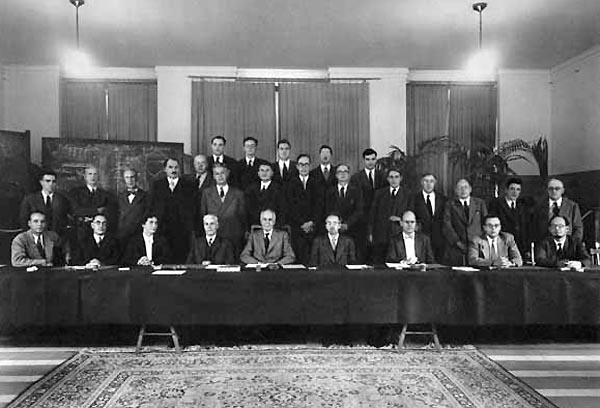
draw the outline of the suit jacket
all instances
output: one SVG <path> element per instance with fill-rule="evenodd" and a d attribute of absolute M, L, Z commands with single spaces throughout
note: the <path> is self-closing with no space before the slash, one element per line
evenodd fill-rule
<path fill-rule="evenodd" d="M 431 216 L 427 208 L 426 202 L 421 191 L 412 195 L 409 200 L 409 209 L 414 212 L 420 227 L 420 231 L 430 237 L 431 242 L 433 247 L 439 249 L 444 247 L 444 241 L 442 233 L 443 225 L 444 210 L 447 199 L 445 196 L 436 191 L 435 194 L 435 206 L 433 216 Z"/>
<path fill-rule="evenodd" d="M 363 198 L 363 213 L 365 216 L 369 214 L 374 199 L 375 191 L 387 185 L 387 181 L 383 172 L 374 170 L 374 182 L 375 186 L 370 182 L 364 169 L 361 169 L 360 171 L 351 176 L 350 183 L 356 185 L 361 189 Z"/>
<path fill-rule="evenodd" d="M 487 208 L 484 201 L 476 197 L 470 197 L 469 218 L 465 217 L 463 207 L 459 199 L 454 198 L 446 203 L 444 211 L 444 219 L 443 232 L 449 247 L 456 247 L 458 242 L 461 242 L 466 248 L 470 240 L 475 236 L 479 236 L 482 232 L 483 219 L 487 213 Z"/>
<path fill-rule="evenodd" d="M 277 225 L 282 225 L 286 223 L 285 204 L 285 198 L 283 188 L 283 186 L 273 181 L 272 180 L 265 192 L 261 191 L 261 186 L 260 182 L 254 183 L 247 187 L 245 194 L 246 211 L 248 218 L 247 225 L 254 225 L 260 223 L 260 212 L 265 209 L 269 208 L 276 212 Z"/>
<path fill-rule="evenodd" d="M 373 244 L 378 245 L 387 244 L 392 236 L 394 236 L 401 232 L 401 227 L 399 223 L 390 221 L 389 217 L 393 215 L 401 217 L 403 213 L 408 207 L 408 197 L 405 191 L 401 187 L 398 191 L 395 198 L 392 196 L 389 185 L 376 191 L 369 216 L 369 224 L 368 233 L 373 235 Z"/>
<path fill-rule="evenodd" d="M 550 267 L 558 267 L 563 266 L 562 262 L 567 260 L 572 261 L 581 261 L 583 265 L 587 266 L 591 265 L 591 259 L 582 242 L 579 238 L 567 235 L 563 250 L 563 256 L 559 258 L 553 236 L 547 237 L 536 245 L 535 256 L 536 265 Z"/>
<path fill-rule="evenodd" d="M 531 233 L 531 228 L 533 224 L 531 218 L 532 215 L 529 207 L 523 199 L 518 199 L 514 210 L 509 207 L 506 201 L 505 197 L 498 197 L 490 202 L 488 209 L 490 214 L 494 214 L 498 216 L 501 222 L 503 232 L 507 232 L 513 235 L 518 247 L 521 252 L 527 251 L 532 240 Z M 547 221 L 546 223 L 546 231 L 547 229 Z"/>
<path fill-rule="evenodd" d="M 217 186 L 215 185 L 204 191 L 202 196 L 200 213 L 201 217 L 207 214 L 212 214 L 217 216 L 219 221 L 219 235 L 230 240 L 235 248 L 241 240 L 245 234 L 247 222 L 245 199 L 243 191 L 229 185 L 229 190 L 222 202 L 218 192 Z M 198 231 L 203 231 L 203 226 L 197 228 Z"/>
<path fill-rule="evenodd" d="M 468 250 L 468 263 L 472 266 L 499 266 L 499 260 L 491 260 L 491 248 L 485 233 L 480 236 L 476 236 L 471 239 Z M 499 258 L 502 257 L 507 258 L 517 266 L 522 266 L 523 263 L 522 258 L 514 237 L 512 234 L 505 232 L 501 232 L 496 241 L 497 245 L 496 251 Z"/>
<path fill-rule="evenodd" d="M 236 186 L 240 186 L 239 173 L 239 169 L 237 160 L 232 157 L 223 154 L 223 163 L 229 170 L 228 184 Z M 207 156 L 209 174 L 212 175 L 212 170 L 215 163 L 212 154 Z"/>
<path fill-rule="evenodd" d="M 319 165 L 310 171 L 310 175 L 316 179 L 321 188 L 325 191 L 330 187 L 337 185 L 336 170 L 337 166 L 331 164 L 330 167 L 329 178 L 326 180 L 319 164 Z"/>
<path fill-rule="evenodd" d="M 255 157 L 252 164 L 253 165 L 249 167 L 247 164 L 245 157 L 239 160 L 237 164 L 239 176 L 240 186 L 244 188 L 255 182 L 259 182 L 258 171 L 261 164 L 270 164 L 269 162 L 263 159 Z"/>
<path fill-rule="evenodd" d="M 120 251 L 119 244 L 116 238 L 107 234 L 100 243 L 100 245 L 97 244 L 92 234 L 88 234 L 82 241 L 78 242 L 78 247 L 75 256 L 75 264 L 80 265 L 84 265 L 93 259 L 98 259 L 102 265 L 118 265 L 121 255 Z"/>
<path fill-rule="evenodd" d="M 30 214 L 34 211 L 40 211 L 46 215 L 47 229 L 56 232 L 63 237 L 70 222 L 69 217 L 71 213 L 71 203 L 65 196 L 58 192 L 54 192 L 51 206 L 52 210 L 51 214 L 47 211 L 41 191 L 27 196 L 23 200 L 20 207 L 20 222 L 23 229 L 28 229 L 28 223 Z"/>
<path fill-rule="evenodd" d="M 19 267 L 25 267 L 35 265 L 37 261 L 44 259 L 51 262 L 55 266 L 64 264 L 64 256 L 69 252 L 56 232 L 52 231 L 44 231 L 42 235 L 42 240 L 44 248 L 44 254 L 41 254 L 35 244 L 35 240 L 32 232 L 30 230 L 19 233 L 13 240 L 11 246 L 11 260 L 12 266 Z"/>
<path fill-rule="evenodd" d="M 159 219 L 159 228 L 164 231 L 171 232 L 179 234 L 183 231 L 191 231 L 194 219 L 194 197 L 196 186 L 184 177 L 180 177 L 173 191 L 170 190 L 167 177 L 162 177 L 153 182 L 150 192 L 150 202 L 149 204 L 150 212 L 155 213 Z"/>
<path fill-rule="evenodd" d="M 186 263 L 191 264 L 201 264 L 205 261 L 210 261 L 210 263 L 220 265 L 229 265 L 235 263 L 234 249 L 230 241 L 217 235 L 214 240 L 211 246 L 208 245 L 205 235 L 203 235 L 195 238 L 189 255 Z"/>
<path fill-rule="evenodd" d="M 415 233 L 415 252 L 418 262 L 430 264 L 435 263 L 434 257 L 429 238 L 427 235 L 420 233 Z M 390 240 L 386 260 L 388 262 L 399 262 L 407 259 L 406 249 L 403 234 L 401 233 Z"/>
<path fill-rule="evenodd" d="M 295 255 L 290 243 L 290 239 L 287 232 L 279 230 L 273 230 L 271 234 L 268 248 L 265 248 L 264 233 L 261 229 L 252 232 L 248 238 L 246 245 L 240 256 L 240 261 L 247 264 L 254 263 L 269 263 L 290 264 L 295 261 Z"/>
<path fill-rule="evenodd" d="M 559 209 L 559 215 L 568 220 L 569 226 L 568 235 L 571 235 L 583 241 L 583 224 L 579 205 L 575 202 L 563 196 L 561 206 Z M 534 211 L 535 221 L 535 236 L 538 241 L 545 237 L 550 235 L 548 227 L 548 223 L 551 218 L 548 203 L 548 196 L 543 201 L 536 206 Z"/>
<path fill-rule="evenodd" d="M 141 227 L 148 208 L 149 200 L 148 194 L 143 190 L 138 188 L 131 203 L 129 201 L 127 191 L 121 192 L 118 196 L 119 217 L 118 230 L 118 237 L 122 239 L 141 231 Z"/>
<path fill-rule="evenodd" d="M 305 190 L 299 176 L 292 178 L 285 186 L 285 199 L 287 210 L 286 222 L 294 229 L 299 229 L 301 225 L 308 221 L 312 221 L 316 224 L 322 221 L 324 204 L 323 192 L 315 178 L 309 175 Z"/>
<path fill-rule="evenodd" d="M 331 186 L 326 190 L 325 199 L 325 211 L 324 216 L 331 213 L 336 213 L 340 215 L 343 223 L 347 224 L 349 233 L 356 231 L 357 226 L 363 215 L 363 201 L 362 192 L 360 188 L 352 184 L 348 184 L 346 189 L 344 198 L 341 198 L 336 184 L 335 186 Z"/>
<path fill-rule="evenodd" d="M 196 198 L 200 199 L 204 190 L 215 184 L 215 182 L 212 173 L 207 171 L 206 176 L 201 184 L 200 184 L 196 174 L 190 174 L 182 176 L 186 179 L 187 183 L 193 184 L 195 188 L 194 190 Z"/>
<path fill-rule="evenodd" d="M 122 259 L 123 264 L 132 266 L 137 265 L 138 260 L 142 257 L 146 255 L 146 250 L 145 243 L 142 232 L 140 232 L 131 237 L 123 254 Z M 152 247 L 152 260 L 155 265 L 158 265 L 170 262 L 171 258 L 171 252 L 167 240 L 162 236 L 155 234 Z"/>
<path fill-rule="evenodd" d="M 98 212 L 98 208 L 105 207 L 105 212 L 103 213 L 107 216 L 109 224 L 109 228 L 116 227 L 115 224 L 117 221 L 116 206 L 116 202 L 111 193 L 99 187 L 97 189 L 92 197 L 89 190 L 86 185 L 73 188 L 69 193 L 73 215 L 81 222 L 84 217 L 92 217 Z"/>
<path fill-rule="evenodd" d="M 354 242 L 350 237 L 343 235 L 339 235 L 335 253 L 329 240 L 328 234 L 314 238 L 311 253 L 311 264 L 316 266 L 339 265 L 356 264 L 356 254 Z"/>
<path fill-rule="evenodd" d="M 290 165 L 286 177 L 284 178 L 281 176 L 278 162 L 276 160 L 272 165 L 274 171 L 273 180 L 280 184 L 285 184 L 294 178 L 298 176 L 297 163 L 294 161 L 290 160 Z"/>

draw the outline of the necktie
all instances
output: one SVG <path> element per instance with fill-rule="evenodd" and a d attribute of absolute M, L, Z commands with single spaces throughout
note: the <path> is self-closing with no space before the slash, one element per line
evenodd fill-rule
<path fill-rule="evenodd" d="M 511 209 L 514 210 L 516 209 L 515 203 L 513 200 L 511 203 Z"/>
<path fill-rule="evenodd" d="M 52 207 L 52 203 L 51 198 L 48 194 L 46 197 L 45 205 L 47 210 L 50 211 L 51 211 Z"/>
<path fill-rule="evenodd" d="M 268 250 L 270 242 L 269 235 L 269 233 L 266 233 L 264 237 L 265 252 L 265 254 L 267 250 Z"/>
<path fill-rule="evenodd" d="M 559 209 L 558 205 L 556 201 L 554 201 L 552 209 L 552 216 L 554 217 L 559 215 Z"/>
<path fill-rule="evenodd" d="M 46 259 L 45 253 L 44 246 L 43 248 L 42 240 L 41 236 L 39 236 L 36 245 L 38 251 L 42 258 Z"/>
<path fill-rule="evenodd" d="M 369 179 L 370 184 L 373 189 L 375 188 L 375 185 L 373 175 L 373 170 L 370 170 L 369 173 L 368 177 Z"/>
<path fill-rule="evenodd" d="M 345 198 L 345 188 L 343 185 L 340 189 L 340 196 L 342 199 Z"/>
<path fill-rule="evenodd" d="M 427 194 L 426 200 L 426 204 L 428 212 L 430 216 L 433 216 L 433 209 L 432 204 L 430 198 L 430 194 Z"/>
<path fill-rule="evenodd" d="M 497 250 L 495 240 L 492 240 L 491 244 L 491 248 L 490 255 L 492 261 L 497 260 L 498 258 Z"/>
<path fill-rule="evenodd" d="M 395 188 L 393 188 L 392 193 L 392 197 L 393 197 L 395 198 L 397 194 L 397 189 Z"/>
<path fill-rule="evenodd" d="M 469 217 L 469 209 L 468 202 L 465 200 L 463 203 L 463 209 L 465 217 L 468 221 Z"/>
<path fill-rule="evenodd" d="M 563 246 L 560 242 L 557 242 L 557 255 L 558 259 L 564 259 L 564 255 Z"/>
<path fill-rule="evenodd" d="M 288 168 L 286 164 L 284 163 L 282 171 L 282 178 L 285 180 L 287 180 L 288 174 Z"/>
<path fill-rule="evenodd" d="M 221 187 L 219 187 L 219 195 L 221 199 L 223 199 L 225 195 L 224 189 Z"/>
<path fill-rule="evenodd" d="M 96 189 L 95 191 L 95 189 L 91 189 L 90 192 L 90 197 L 91 197 L 93 198 L 95 194 Z"/>
<path fill-rule="evenodd" d="M 334 237 L 331 239 L 331 243 L 333 251 L 335 252 L 337 247 L 337 239 L 338 238 Z"/>
<path fill-rule="evenodd" d="M 248 162 L 248 168 L 252 168 L 253 164 L 253 161 L 251 160 L 249 161 Z"/>
<path fill-rule="evenodd" d="M 175 183 L 173 179 L 169 179 L 169 187 L 171 191 L 172 193 L 175 187 Z"/>
<path fill-rule="evenodd" d="M 267 188 L 266 187 L 265 185 L 262 185 L 261 190 L 261 192 L 265 192 Z"/>
<path fill-rule="evenodd" d="M 328 167 L 325 167 L 323 173 L 325 180 L 328 180 L 329 178 L 330 172 Z"/>
<path fill-rule="evenodd" d="M 302 180 L 303 185 L 303 189 L 306 190 L 306 187 L 307 181 L 306 177 L 303 177 Z"/>
<path fill-rule="evenodd" d="M 103 238 L 102 236 L 99 236 L 97 242 L 97 246 L 100 247 L 102 242 Z"/>
<path fill-rule="evenodd" d="M 211 247 L 214 241 L 214 237 L 213 239 L 212 237 L 208 239 L 208 246 Z"/>

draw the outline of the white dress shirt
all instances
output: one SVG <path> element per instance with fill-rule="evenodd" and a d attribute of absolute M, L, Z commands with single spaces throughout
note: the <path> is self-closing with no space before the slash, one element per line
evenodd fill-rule
<path fill-rule="evenodd" d="M 339 234 L 334 236 L 328 233 L 328 237 L 330 242 L 330 244 L 333 250 L 335 250 L 337 246 L 337 244 L 339 240 Z"/>
<path fill-rule="evenodd" d="M 434 191 L 433 191 L 430 193 L 428 193 L 422 190 L 423 198 L 425 203 L 427 200 L 427 196 L 429 196 L 432 208 L 432 215 L 435 214 L 435 204 L 436 196 Z"/>
<path fill-rule="evenodd" d="M 280 175 L 283 176 L 283 174 L 284 164 L 287 168 L 289 172 L 291 170 L 290 165 L 290 159 L 288 159 L 284 161 L 280 160 L 278 160 L 278 164 L 279 170 Z"/>
<path fill-rule="evenodd" d="M 104 235 L 100 235 L 95 233 L 93 235 L 95 241 L 98 246 L 103 239 L 104 239 Z"/>
<path fill-rule="evenodd" d="M 176 187 L 178 183 L 179 178 L 167 178 L 169 185 L 170 190 L 173 191 Z"/>
<path fill-rule="evenodd" d="M 261 185 L 260 189 L 262 190 L 264 189 L 268 189 L 272 181 L 270 180 L 268 181 L 261 181 Z"/>
<path fill-rule="evenodd" d="M 144 243 L 145 243 L 146 257 L 150 260 L 152 260 L 153 254 L 152 248 L 153 244 L 153 235 L 147 235 L 143 233 Z"/>
<path fill-rule="evenodd" d="M 464 208 L 465 202 L 467 206 L 470 206 L 470 197 L 469 197 L 465 199 L 460 199 L 461 204 Z"/>
<path fill-rule="evenodd" d="M 404 232 L 402 233 L 405 247 L 406 257 L 407 260 L 412 259 L 416 259 L 415 238 L 415 237 L 414 233 L 410 235 L 409 235 Z"/>
<path fill-rule="evenodd" d="M 213 153 L 212 158 L 213 156 L 213 162 L 215 163 L 219 163 L 224 164 L 224 155 L 219 156 L 215 156 Z"/>

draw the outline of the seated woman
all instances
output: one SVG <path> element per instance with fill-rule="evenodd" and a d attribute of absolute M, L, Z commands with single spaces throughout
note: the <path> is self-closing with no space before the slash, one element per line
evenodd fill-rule
<path fill-rule="evenodd" d="M 148 214 L 144 219 L 142 226 L 142 232 L 132 235 L 127 246 L 122 258 L 122 263 L 126 265 L 139 265 L 146 266 L 163 264 L 171 261 L 171 254 L 169 246 L 165 238 L 156 234 L 159 224 L 158 217 L 153 214 Z"/>

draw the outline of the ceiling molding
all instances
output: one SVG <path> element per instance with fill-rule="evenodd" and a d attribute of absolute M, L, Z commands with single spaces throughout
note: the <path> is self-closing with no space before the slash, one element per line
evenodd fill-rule
<path fill-rule="evenodd" d="M 587 63 L 591 59 L 600 57 L 600 45 L 597 45 L 574 57 L 556 66 L 551 69 L 551 75 L 559 75 L 565 71 L 573 69 L 577 69 L 577 66 Z"/>
<path fill-rule="evenodd" d="M 409 70 L 407 81 L 412 82 L 467 82 L 465 83 L 474 82 L 497 82 L 497 74 L 495 73 L 490 74 L 476 75 L 470 72 L 462 70 Z"/>
<path fill-rule="evenodd" d="M 271 69 L 267 68 L 263 69 L 258 69 L 242 68 L 237 70 L 237 78 L 249 78 L 247 79 L 255 78 L 278 79 L 328 79 L 328 74 L 327 70 L 295 69 Z"/>
<path fill-rule="evenodd" d="M 94 67 L 85 72 L 75 74 L 61 71 L 61 77 L 64 79 L 84 79 L 89 80 L 100 79 L 105 80 L 109 79 L 120 80 L 157 80 L 156 71 L 152 68 L 141 68 L 119 67 Z"/>
<path fill-rule="evenodd" d="M 375 67 L 371 68 L 367 67 L 330 67 L 328 71 L 330 79 L 358 79 L 362 78 L 367 79 L 372 79 L 399 80 L 405 82 L 409 71 L 408 68 L 379 68 Z"/>

